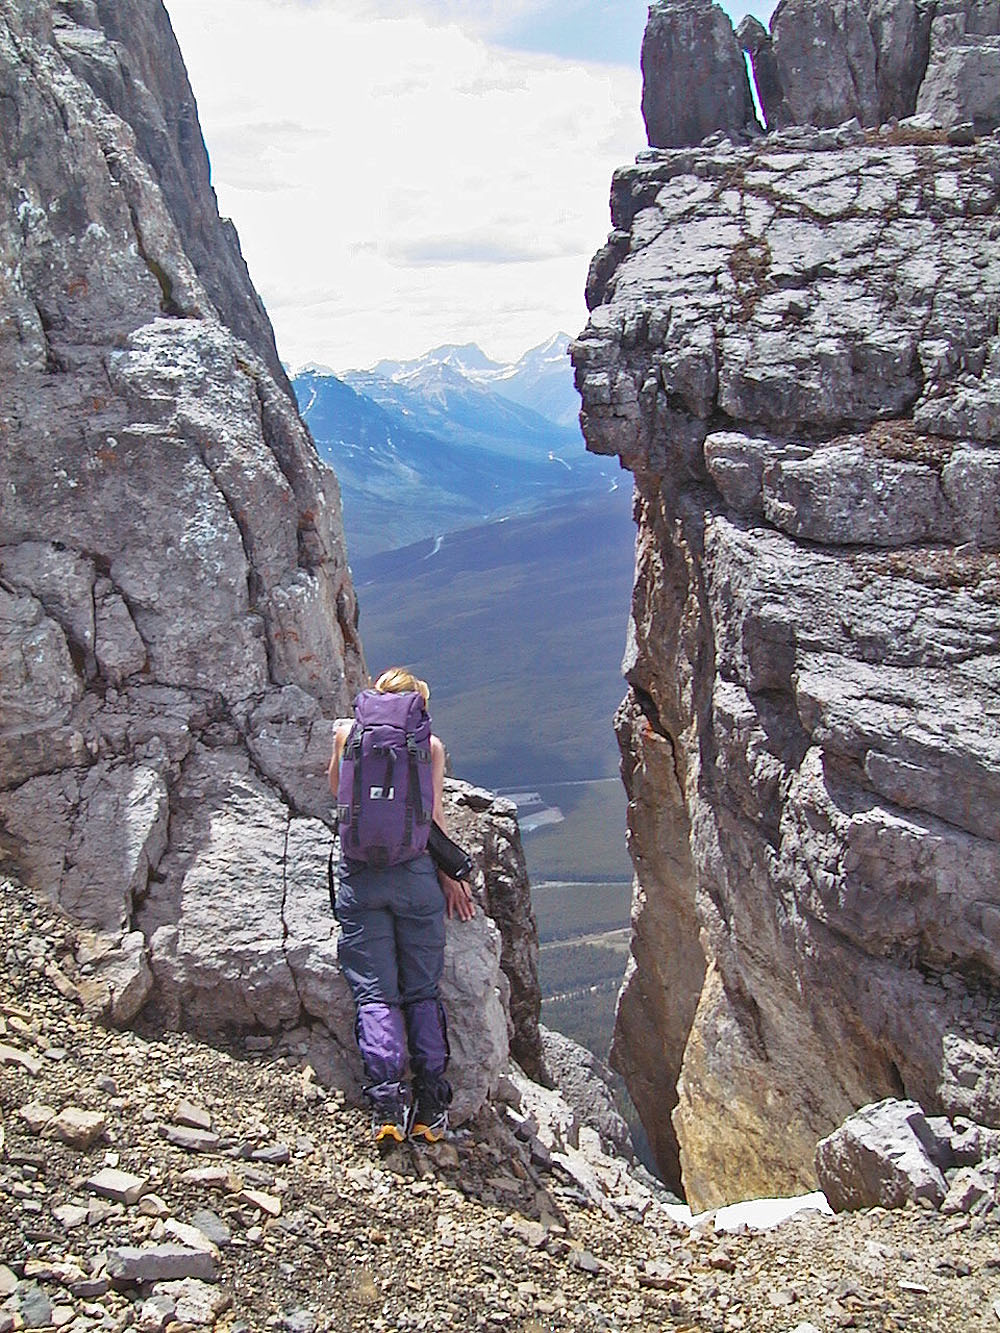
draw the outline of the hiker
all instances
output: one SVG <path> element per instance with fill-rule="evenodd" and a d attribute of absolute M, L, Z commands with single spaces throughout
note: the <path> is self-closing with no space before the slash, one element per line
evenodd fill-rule
<path fill-rule="evenodd" d="M 467 922 L 475 915 L 470 888 L 436 868 L 426 848 L 432 821 L 443 827 L 444 746 L 432 732 L 426 708 L 430 693 L 428 685 L 398 666 L 386 671 L 355 699 L 355 720 L 337 722 L 328 777 L 337 800 L 341 853 L 334 906 L 341 930 L 338 956 L 356 1005 L 356 1034 L 366 1073 L 375 1141 L 421 1138 L 434 1143 L 446 1134 L 451 1089 L 445 1075 L 449 1055 L 446 1016 L 438 994 L 444 955 L 445 915 Z"/>

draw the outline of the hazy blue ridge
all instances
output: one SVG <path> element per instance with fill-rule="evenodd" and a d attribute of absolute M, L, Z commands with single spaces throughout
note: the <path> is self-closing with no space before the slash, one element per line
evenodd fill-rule
<path fill-rule="evenodd" d="M 474 443 L 515 458 L 531 459 L 550 451 L 571 456 L 582 449 L 579 429 L 555 424 L 532 409 L 511 400 L 474 381 L 447 362 L 432 363 L 399 379 L 389 379 L 371 372 L 347 372 L 343 381 L 403 422 L 413 422 L 449 441 Z"/>

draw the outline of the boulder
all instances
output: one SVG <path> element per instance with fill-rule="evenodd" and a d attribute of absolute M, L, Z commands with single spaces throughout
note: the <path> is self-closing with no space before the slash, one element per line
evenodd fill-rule
<path fill-rule="evenodd" d="M 914 1102 L 888 1099 L 861 1109 L 832 1134 L 816 1145 L 816 1167 L 820 1186 L 835 1212 L 872 1207 L 898 1208 L 908 1201 L 926 1200 L 936 1207 L 941 1205 L 948 1191 L 944 1177 L 929 1156 L 925 1144 L 930 1135 L 921 1108 Z"/>
<path fill-rule="evenodd" d="M 782 107 L 783 97 L 779 72 L 770 35 L 761 22 L 752 15 L 746 15 L 736 28 L 736 36 L 739 46 L 750 58 L 755 86 L 767 129 L 777 128 L 785 122 Z"/>
<path fill-rule="evenodd" d="M 790 124 L 834 127 L 856 116 L 863 126 L 881 123 L 876 73 L 878 54 L 867 19 L 863 0 L 783 0 L 776 10 L 771 23 L 771 46 L 782 102 L 775 108 L 763 103 L 768 125 L 779 127 Z"/>
<path fill-rule="evenodd" d="M 989 134 L 1000 125 L 1000 22 L 996 5 L 970 4 L 946 7 L 931 24 L 930 52 L 925 76 L 920 86 L 916 107 L 918 112 L 932 116 L 947 128 L 970 123 L 976 134 Z"/>
<path fill-rule="evenodd" d="M 709 0 L 657 0 L 651 6 L 642 46 L 643 97 L 642 110 L 650 147 L 666 148 L 697 144 L 717 130 L 742 139 L 756 122 L 743 54 L 724 9 Z"/>
<path fill-rule="evenodd" d="M 122 1027 L 128 1026 L 141 1010 L 152 990 L 153 979 L 148 960 L 147 942 L 141 931 L 130 931 L 117 940 L 109 939 L 93 950 L 93 957 L 80 970 L 75 984 L 88 1016 Z"/>
<path fill-rule="evenodd" d="M 447 825 L 454 839 L 472 856 L 478 870 L 472 884 L 481 905 L 498 928 L 502 942 L 501 967 L 510 987 L 511 1055 L 531 1078 L 540 1078 L 543 1060 L 539 1026 L 541 992 L 538 976 L 538 936 L 531 900 L 531 891 L 515 806 L 510 800 L 448 777 L 445 782 L 445 808 Z"/>
<path fill-rule="evenodd" d="M 193 1249 L 177 1244 L 166 1243 L 138 1247 L 120 1246 L 110 1248 L 107 1253 L 106 1266 L 108 1275 L 116 1286 L 126 1287 L 149 1283 L 178 1281 L 189 1278 L 210 1283 L 216 1281 L 216 1260 L 212 1254 L 202 1249 Z"/>
<path fill-rule="evenodd" d="M 998 1191 L 998 1175 L 996 1169 L 990 1172 L 975 1167 L 961 1167 L 955 1174 L 949 1185 L 947 1194 L 941 1206 L 942 1214 L 962 1214 L 984 1211 L 1000 1202 Z"/>
<path fill-rule="evenodd" d="M 927 70 L 930 48 L 931 22 L 935 6 L 922 0 L 865 0 L 867 19 L 876 51 L 876 72 L 879 123 L 884 124 L 893 119 L 902 120 L 915 112 L 919 92 Z"/>

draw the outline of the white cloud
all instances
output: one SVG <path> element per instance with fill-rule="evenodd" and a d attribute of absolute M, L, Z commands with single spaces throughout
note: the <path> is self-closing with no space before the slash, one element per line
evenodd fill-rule
<path fill-rule="evenodd" d="M 199 105 L 222 211 L 235 219 L 252 275 L 274 320 L 281 355 L 294 365 L 312 359 L 342 368 L 370 363 L 382 356 L 409 356 L 445 341 L 479 341 L 492 355 L 513 356 L 560 328 L 579 329 L 585 318 L 582 292 L 590 256 L 608 230 L 607 202 L 611 172 L 643 146 L 639 71 L 501 50 L 443 19 L 478 12 L 499 21 L 480 0 L 406 6 L 402 17 L 379 17 L 374 8 L 402 10 L 394 0 L 167 0 Z"/>

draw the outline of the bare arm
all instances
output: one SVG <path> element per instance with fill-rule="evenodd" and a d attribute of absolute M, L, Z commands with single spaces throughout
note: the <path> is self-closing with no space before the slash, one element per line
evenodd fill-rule
<path fill-rule="evenodd" d="M 445 747 L 438 737 L 432 735 L 430 739 L 432 770 L 433 798 L 433 819 L 443 831 L 447 831 L 444 820 L 443 797 L 443 787 L 445 768 Z"/>
<path fill-rule="evenodd" d="M 471 920 L 475 914 L 475 906 L 471 891 L 466 883 L 449 878 L 439 867 L 437 872 L 440 885 L 446 901 L 446 910 L 449 918 L 456 916 L 463 921 Z M 443 799 L 443 787 L 445 767 L 445 749 L 438 737 L 432 735 L 430 743 L 431 747 L 433 794 L 433 818 L 440 828 L 445 831 Z"/>
<path fill-rule="evenodd" d="M 332 794 L 336 797 L 338 793 L 340 763 L 344 747 L 351 728 L 351 723 L 347 720 L 340 720 L 335 725 L 333 750 L 328 770 L 328 780 Z"/>

